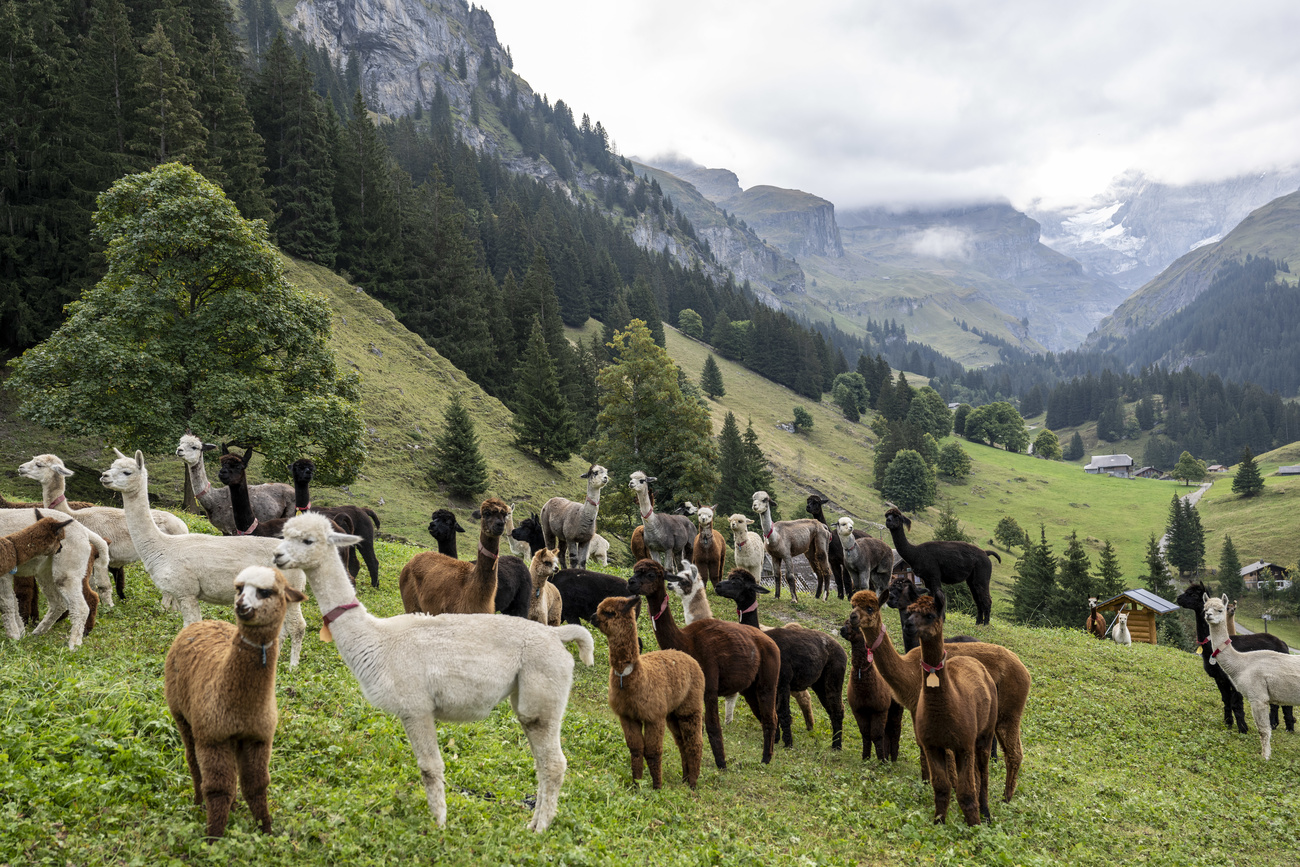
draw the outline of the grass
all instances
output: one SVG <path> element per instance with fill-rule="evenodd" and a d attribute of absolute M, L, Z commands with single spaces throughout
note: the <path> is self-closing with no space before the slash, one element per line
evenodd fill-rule
<path fill-rule="evenodd" d="M 597 665 L 577 668 L 563 735 L 569 766 L 557 820 L 546 834 L 535 837 L 524 829 L 535 782 L 526 741 L 504 702 L 483 722 L 439 726 L 448 779 L 449 825 L 441 831 L 431 821 L 410 749 L 399 722 L 367 705 L 334 648 L 312 640 L 297 671 L 278 670 L 279 725 L 271 769 L 274 836 L 261 837 L 243 803 L 236 805 L 226 839 L 203 845 L 204 810 L 191 804 L 182 750 L 162 697 L 162 662 L 180 619 L 158 615 L 158 593 L 137 565 L 128 569 L 130 600 L 107 613 L 79 652 L 62 648 L 63 624 L 46 636 L 0 643 L 0 865 L 230 863 L 235 858 L 260 864 L 485 863 L 598 865 L 632 863 L 901 864 L 1288 864 L 1300 842 L 1288 801 L 1300 760 L 1300 735 L 1278 734 L 1272 762 L 1261 762 L 1257 738 L 1222 728 L 1218 697 L 1194 656 L 1164 647 L 1121 648 L 1074 631 L 1024 629 L 997 620 L 985 628 L 953 613 L 949 628 L 1005 644 L 1019 654 L 1035 677 L 1023 730 L 1026 759 L 1015 801 L 993 804 L 994 823 L 967 830 L 954 809 L 946 826 L 931 825 L 932 795 L 918 778 L 916 746 L 905 736 L 897 766 L 861 761 L 859 739 L 850 715 L 843 752 L 830 751 L 827 717 L 817 708 L 815 732 L 796 731 L 794 749 L 779 749 L 770 766 L 759 763 L 760 727 L 743 709 L 725 733 L 730 768 L 718 772 L 707 757 L 696 793 L 681 785 L 675 750 L 668 741 L 664 790 L 632 787 L 619 725 L 606 706 L 608 667 L 604 639 L 596 635 Z M 797 605 L 764 599 L 762 613 L 768 623 L 796 618 L 809 626 L 832 630 L 843 619 L 846 605 L 804 599 Z M 414 548 L 381 543 L 382 588 L 360 593 L 377 614 L 397 613 L 396 575 Z M 646 618 L 639 623 L 648 648 L 656 646 Z M 314 630 L 320 611 L 310 602 L 305 610 Z M 230 611 L 208 606 L 205 615 L 230 619 Z M 994 788 L 1000 791 L 1002 765 L 993 765 Z M 1233 803 L 1232 821 L 1224 821 L 1223 802 Z"/>

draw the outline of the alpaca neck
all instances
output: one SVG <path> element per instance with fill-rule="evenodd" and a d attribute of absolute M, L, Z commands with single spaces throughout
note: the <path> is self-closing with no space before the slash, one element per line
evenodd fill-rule
<path fill-rule="evenodd" d="M 738 621 L 743 625 L 750 626 L 761 629 L 757 612 L 757 596 L 755 593 L 754 598 L 748 600 L 742 605 L 741 601 L 737 600 L 737 607 Z"/>
<path fill-rule="evenodd" d="M 664 589 L 660 588 L 646 594 L 648 607 L 650 611 L 658 644 L 661 649 L 680 649 L 680 632 L 673 616 L 671 608 L 667 606 L 667 597 Z"/>
<path fill-rule="evenodd" d="M 241 623 L 232 641 L 224 672 L 227 682 L 236 686 L 242 701 L 266 702 L 273 696 L 276 666 L 278 657 L 280 624 L 278 623 L 272 628 L 265 626 L 252 627 Z"/>
<path fill-rule="evenodd" d="M 160 529 L 153 522 L 148 500 L 148 478 L 146 470 L 141 467 L 130 490 L 121 491 L 128 532 L 130 533 L 133 544 L 142 551 L 153 547 L 164 540 Z"/>
<path fill-rule="evenodd" d="M 324 557 L 321 562 L 300 567 L 306 575 L 308 583 L 323 615 L 338 607 L 356 601 L 356 592 L 344 567 L 341 558 L 332 555 Z M 335 626 L 331 625 L 331 632 L 336 632 Z"/>
<path fill-rule="evenodd" d="M 496 590 L 500 535 L 489 535 L 486 531 L 481 530 L 479 540 L 478 551 L 476 557 L 474 574 L 480 589 L 487 598 L 487 613 L 491 613 L 494 606 L 494 598 Z"/>
<path fill-rule="evenodd" d="M 634 673 L 639 664 L 640 657 L 634 621 L 620 619 L 615 621 L 615 630 L 607 636 L 611 671 L 616 675 L 621 675 L 625 678 Z"/>
<path fill-rule="evenodd" d="M 914 663 L 910 665 L 906 664 L 904 658 L 897 653 L 890 637 L 882 622 L 876 631 L 872 631 L 867 628 L 862 628 L 863 639 L 868 648 L 875 646 L 879 638 L 879 645 L 873 652 L 874 662 L 881 675 L 890 687 L 896 698 L 910 710 L 914 712 L 921 685 L 921 669 Z"/>
<path fill-rule="evenodd" d="M 1210 651 L 1213 660 L 1222 664 L 1226 657 L 1235 657 L 1236 652 L 1229 641 L 1231 637 L 1228 632 L 1226 623 L 1211 623 L 1208 623 L 1210 641 L 1208 646 L 1214 648 Z"/>
<path fill-rule="evenodd" d="M 852 681 L 860 681 L 866 676 L 866 672 L 873 666 L 875 660 L 869 659 L 867 645 L 863 637 L 861 629 L 850 630 L 851 661 L 852 669 L 850 674 Z"/>
<path fill-rule="evenodd" d="M 707 524 L 700 523 L 699 528 L 698 538 L 701 548 L 707 551 L 712 549 L 713 542 L 713 532 L 712 521 Z"/>
<path fill-rule="evenodd" d="M 589 480 L 587 488 L 586 498 L 580 511 L 579 533 L 584 534 L 589 530 L 594 533 L 600 498 L 601 487 L 596 487 Z M 638 495 L 638 504 L 640 500 Z"/>
<path fill-rule="evenodd" d="M 1229 635 L 1232 636 L 1238 635 L 1235 627 L 1235 616 L 1232 612 L 1228 612 L 1226 622 L 1226 628 Z"/>
<path fill-rule="evenodd" d="M 435 539 L 439 552 L 454 559 L 458 559 L 457 542 L 454 533 L 449 539 Z"/>
<path fill-rule="evenodd" d="M 229 491 L 236 530 L 238 535 L 248 534 L 253 529 L 256 519 L 252 508 L 247 484 L 243 480 L 226 485 Z"/>
<path fill-rule="evenodd" d="M 894 547 L 907 563 L 911 563 L 911 559 L 908 555 L 914 551 L 913 547 L 908 541 L 903 528 L 900 526 L 896 528 L 889 528 Z"/>
<path fill-rule="evenodd" d="M 544 587 L 549 582 L 550 574 L 542 575 L 540 569 L 530 569 L 530 576 L 535 598 L 540 597 Z"/>
<path fill-rule="evenodd" d="M 683 608 L 687 625 L 697 620 L 711 619 L 713 615 L 702 585 L 696 588 L 692 593 L 683 599 Z"/>
<path fill-rule="evenodd" d="M 771 514 L 770 505 L 760 513 L 760 524 L 762 531 L 762 539 L 766 542 L 770 537 L 773 525 Z"/>
<path fill-rule="evenodd" d="M 311 505 L 311 501 L 310 482 L 306 480 L 301 480 L 295 477 L 294 481 L 295 501 L 295 507 L 296 513 L 306 511 Z"/>
<path fill-rule="evenodd" d="M 1212 651 L 1210 630 L 1209 625 L 1204 616 L 1202 608 L 1193 609 L 1195 615 L 1196 625 L 1196 630 L 1198 645 L 1204 659 L 1208 662 L 1211 658 Z"/>
<path fill-rule="evenodd" d="M 203 500 L 212 496 L 211 492 L 212 487 L 206 474 L 205 464 L 201 454 L 197 462 L 193 463 L 186 462 L 187 470 L 191 485 L 197 499 Z"/>
<path fill-rule="evenodd" d="M 651 531 L 652 527 L 657 526 L 657 520 L 658 516 L 651 503 L 648 489 L 643 489 L 636 492 L 639 513 L 644 523 L 645 531 L 647 534 Z"/>
<path fill-rule="evenodd" d="M 56 510 L 69 514 L 73 511 L 68 505 L 65 493 L 66 485 L 64 477 L 57 472 L 49 472 L 43 480 L 42 489 L 43 504 L 45 508 Z"/>

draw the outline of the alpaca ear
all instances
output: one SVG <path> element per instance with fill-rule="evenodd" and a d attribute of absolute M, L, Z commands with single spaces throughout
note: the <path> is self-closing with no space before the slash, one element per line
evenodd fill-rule
<path fill-rule="evenodd" d="M 55 468 L 57 472 L 61 475 L 65 477 L 70 477 L 74 475 L 74 471 L 61 466 Z"/>
<path fill-rule="evenodd" d="M 290 586 L 285 588 L 285 598 L 289 603 L 293 603 L 305 601 L 307 597 L 305 594 Z"/>
<path fill-rule="evenodd" d="M 1208 602 L 1210 598 L 1207 593 L 1203 593 L 1202 596 L 1202 602 L 1203 606 L 1206 602 Z"/>
<path fill-rule="evenodd" d="M 249 447 L 241 459 L 241 463 L 243 467 L 247 467 L 254 453 L 254 448 Z"/>
<path fill-rule="evenodd" d="M 203 443 L 201 450 L 206 452 L 207 451 L 217 450 L 218 446 L 210 443 Z"/>
<path fill-rule="evenodd" d="M 770 594 L 771 591 L 764 587 L 760 585 L 755 584 L 753 588 L 756 593 L 766 594 Z"/>
<path fill-rule="evenodd" d="M 622 613 L 626 613 L 638 607 L 641 596 L 635 595 L 624 598 L 621 610 Z"/>
<path fill-rule="evenodd" d="M 330 532 L 327 536 L 328 543 L 335 547 L 347 547 L 358 544 L 362 540 L 360 536 L 340 533 Z"/>
<path fill-rule="evenodd" d="M 471 514 L 471 518 L 475 520 L 481 520 L 481 513 L 480 509 L 475 509 Z"/>
<path fill-rule="evenodd" d="M 657 481 L 657 477 L 648 477 L 644 480 L 647 482 L 655 482 Z"/>
<path fill-rule="evenodd" d="M 143 454 L 141 450 L 137 450 L 135 454 L 135 460 L 138 468 L 142 470 L 144 469 L 144 461 Z"/>
<path fill-rule="evenodd" d="M 1228 606 L 1228 598 L 1226 594 L 1222 595 L 1221 600 L 1226 608 L 1227 604 Z"/>
<path fill-rule="evenodd" d="M 127 456 L 121 452 L 118 448 L 114 447 L 114 451 L 116 455 L 120 458 L 126 458 Z"/>
<path fill-rule="evenodd" d="M 467 531 L 463 528 L 459 524 L 457 520 L 454 525 L 454 530 L 458 533 L 463 533 Z"/>
<path fill-rule="evenodd" d="M 582 474 L 577 478 L 585 479 L 589 478 L 590 474 L 590 469 L 589 471 Z"/>

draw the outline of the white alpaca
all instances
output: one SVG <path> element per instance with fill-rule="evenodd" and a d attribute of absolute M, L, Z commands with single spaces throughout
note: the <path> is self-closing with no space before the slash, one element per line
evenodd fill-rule
<path fill-rule="evenodd" d="M 100 477 L 105 487 L 122 493 L 129 530 L 149 577 L 165 596 L 170 596 L 183 616 L 185 626 L 202 620 L 200 601 L 230 606 L 235 600 L 234 580 L 243 569 L 250 566 L 271 566 L 279 540 L 268 537 L 240 536 L 220 537 L 197 533 L 180 536 L 164 535 L 152 521 L 148 507 L 148 476 L 141 451 L 137 451 L 134 458 L 121 455 Z M 299 603 L 290 603 L 284 625 L 291 638 L 291 668 L 298 665 L 307 625 Z M 301 592 L 305 586 L 305 576 L 300 570 L 283 570 L 290 586 Z"/>
<path fill-rule="evenodd" d="M 100 559 L 107 559 L 107 547 L 102 539 L 83 526 L 74 522 L 66 527 L 64 539 L 58 551 L 52 555 L 33 557 L 13 571 L 0 574 L 0 616 L 3 620 L 5 632 L 10 639 L 17 640 L 23 636 L 25 628 L 19 615 L 13 580 L 14 574 L 34 577 L 47 601 L 47 613 L 31 633 L 35 636 L 45 634 L 66 611 L 70 620 L 69 649 L 74 650 L 82 643 L 89 609 L 82 592 L 82 581 L 86 576 L 92 549 L 100 549 Z M 54 517 L 62 521 L 68 518 L 63 512 L 47 509 L 0 509 L 0 536 L 6 536 L 31 526 L 40 517 Z"/>
<path fill-rule="evenodd" d="M 199 438 L 187 433 L 181 437 L 175 454 L 187 464 L 187 473 L 196 497 L 213 526 L 226 535 L 234 535 L 237 531 L 229 490 L 224 487 L 214 488 L 207 477 L 203 456 L 204 452 L 216 449 L 216 445 L 203 443 Z M 249 486 L 249 497 L 256 519 L 262 523 L 281 518 L 289 518 L 295 514 L 296 501 L 294 487 L 281 483 L 267 483 Z"/>
<path fill-rule="evenodd" d="M 1127 646 L 1131 645 L 1131 636 L 1127 626 L 1127 613 L 1122 611 L 1116 614 L 1116 619 L 1111 631 L 1111 636 L 1114 642 L 1122 646 Z"/>
<path fill-rule="evenodd" d="M 401 719 L 416 756 L 431 812 L 440 827 L 446 823 L 444 765 L 437 739 L 437 721 L 468 722 L 484 719 L 501 700 L 508 697 L 532 748 L 538 784 L 536 807 L 529 828 L 544 832 L 555 816 L 567 763 L 561 747 L 561 727 L 573 676 L 573 659 L 563 642 L 576 641 L 583 664 L 593 664 L 593 640 L 585 628 L 574 625 L 550 627 L 525 619 L 487 614 L 400 615 L 388 618 L 374 618 L 361 604 L 333 547 L 355 544 L 357 537 L 333 533 L 325 517 L 307 512 L 287 522 L 275 558 L 277 567 L 304 570 L 333 640 L 369 703 Z"/>
<path fill-rule="evenodd" d="M 599 534 L 595 534 L 592 539 L 588 549 L 588 555 L 589 561 L 593 559 L 598 559 L 602 566 L 609 566 L 608 557 L 610 545 L 607 539 Z"/>
<path fill-rule="evenodd" d="M 95 589 L 100 592 L 101 602 L 108 608 L 113 607 L 113 595 L 108 580 L 108 569 L 123 567 L 140 559 L 130 535 L 124 509 L 100 506 L 77 510 L 69 508 L 65 493 L 66 479 L 74 475 L 55 454 L 36 455 L 18 468 L 19 475 L 40 483 L 45 506 L 71 516 L 107 542 L 108 557 L 103 566 L 104 585 L 95 584 Z M 167 535 L 188 535 L 188 527 L 182 519 L 166 511 L 154 509 L 150 511 L 154 523 Z M 96 566 L 96 578 L 101 570 Z"/>
<path fill-rule="evenodd" d="M 891 576 L 893 557 L 890 547 L 882 542 L 870 537 L 859 537 L 855 535 L 853 519 L 845 516 L 837 520 L 833 530 L 840 540 L 843 560 L 847 576 L 851 580 L 853 591 L 872 589 L 883 595 Z M 877 576 L 877 581 L 873 586 L 872 575 Z"/>
<path fill-rule="evenodd" d="M 1203 615 L 1209 627 L 1212 650 L 1210 664 L 1219 664 L 1234 686 L 1250 704 L 1253 718 L 1260 737 L 1263 760 L 1271 757 L 1271 739 L 1270 704 L 1285 705 L 1300 705 L 1300 656 L 1268 650 L 1240 652 L 1235 649 L 1227 629 L 1228 596 L 1216 600 L 1203 593 Z"/>
<path fill-rule="evenodd" d="M 756 576 L 761 576 L 766 550 L 760 535 L 747 529 L 754 521 L 740 514 L 734 514 L 729 517 L 728 522 L 732 532 L 736 567 L 742 568 Z"/>

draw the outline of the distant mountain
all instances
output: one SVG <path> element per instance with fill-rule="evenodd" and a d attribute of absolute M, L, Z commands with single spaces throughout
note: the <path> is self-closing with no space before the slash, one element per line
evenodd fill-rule
<path fill-rule="evenodd" d="M 1175 185 L 1155 182 L 1136 170 L 1117 177 L 1107 190 L 1083 205 L 1060 209 L 1028 208 L 1028 214 L 1041 223 L 1044 244 L 1081 262 L 1088 271 L 1111 280 L 1131 292 L 1146 284 L 1171 264 L 1195 249 L 1220 240 L 1252 211 L 1278 197 L 1300 189 L 1300 167 L 1287 170 L 1246 175 L 1215 182 Z"/>

